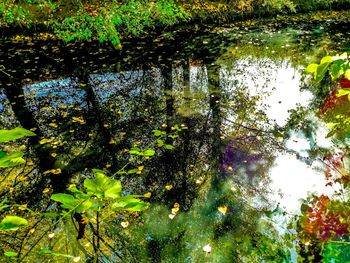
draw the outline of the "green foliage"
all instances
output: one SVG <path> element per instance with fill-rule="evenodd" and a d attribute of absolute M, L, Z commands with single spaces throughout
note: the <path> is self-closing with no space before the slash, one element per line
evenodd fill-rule
<path fill-rule="evenodd" d="M 11 141 L 25 137 L 30 136 L 34 136 L 36 135 L 32 132 L 23 128 L 18 127 L 11 130 L 0 130 L 0 143 L 8 142 Z M 2 151 L 0 151 L 0 168 L 3 168 L 16 166 L 24 163 L 25 161 L 22 157 L 24 154 L 21 152 L 15 152 L 10 154 L 6 154 L 6 152 Z"/>
<path fill-rule="evenodd" d="M 350 242 L 342 241 L 333 241 L 335 242 L 330 242 L 325 245 L 323 252 L 324 262 L 327 263 L 337 263 L 350 262 Z"/>
<path fill-rule="evenodd" d="M 75 16 L 67 17 L 62 20 L 58 19 L 53 25 L 55 34 L 60 38 L 66 41 L 79 41 L 83 40 L 96 39 L 100 42 L 110 42 L 115 46 L 119 45 L 122 37 L 133 36 L 138 36 L 142 33 L 157 26 L 171 25 L 187 19 L 187 14 L 172 1 L 160 1 L 154 2 L 150 1 L 139 1 L 129 0 L 121 4 L 113 2 L 111 6 L 101 8 L 101 13 L 97 15 L 93 15 L 87 14 L 82 11 Z"/>
<path fill-rule="evenodd" d="M 28 225 L 28 221 L 26 219 L 16 216 L 6 216 L 5 219 L 4 217 L 0 223 L 0 231 L 12 231 L 16 230 L 20 227 L 24 227 Z"/>
<path fill-rule="evenodd" d="M 0 143 L 8 142 L 25 137 L 30 136 L 34 136 L 36 135 L 32 132 L 23 128 L 18 127 L 11 130 L 0 130 Z M 9 215 L 4 217 L 0 223 L 0 231 L 5 231 L 16 230 L 20 227 L 28 226 L 28 222 L 26 219 L 16 216 L 11 216 Z M 0 151 L 0 168 L 12 167 L 23 163 L 26 161 L 21 157 L 25 154 L 21 152 L 15 152 L 8 155 L 4 151 Z M 6 205 L 5 206 L 6 198 L 0 203 L 0 211 L 10 206 Z M 7 252 L 11 254 L 5 255 L 9 257 L 13 256 L 10 252 Z"/>
<path fill-rule="evenodd" d="M 23 128 L 18 127 L 11 130 L 0 130 L 0 143 L 7 142 L 25 137 L 30 136 L 34 136 L 36 135 L 32 132 Z"/>
<path fill-rule="evenodd" d="M 86 188 L 86 192 L 80 190 L 73 186 L 68 189 L 73 194 L 67 194 L 61 193 L 52 195 L 51 199 L 57 202 L 61 203 L 61 207 L 69 210 L 69 213 L 78 213 L 92 211 L 99 211 L 106 206 L 110 205 L 112 210 L 137 211 L 142 211 L 148 208 L 149 204 L 142 201 L 138 198 L 143 196 L 133 195 L 121 196 L 122 190 L 122 186 L 120 181 L 107 177 L 102 170 L 95 169 L 93 170 L 95 177 L 94 179 L 84 179 L 84 187 Z M 113 203 L 106 201 L 113 200 Z"/>
<path fill-rule="evenodd" d="M 321 81 L 325 76 L 328 71 L 330 76 L 331 76 L 332 80 L 335 80 L 339 78 L 343 75 L 348 79 L 350 79 L 350 66 L 348 58 L 348 54 L 346 52 L 342 54 L 334 56 L 324 56 L 319 64 L 311 64 L 306 68 L 306 72 L 309 73 L 313 73 L 315 81 Z"/>

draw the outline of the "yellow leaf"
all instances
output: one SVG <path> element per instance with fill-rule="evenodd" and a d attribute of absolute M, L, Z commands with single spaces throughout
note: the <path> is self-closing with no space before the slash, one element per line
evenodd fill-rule
<path fill-rule="evenodd" d="M 171 220 L 175 218 L 176 214 L 169 214 L 168 216 Z"/>
<path fill-rule="evenodd" d="M 74 117 L 73 115 L 72 120 L 73 123 L 86 124 L 85 120 L 83 118 L 79 117 Z"/>
<path fill-rule="evenodd" d="M 224 215 L 227 213 L 227 206 L 219 206 L 218 209 L 218 211 Z"/>
<path fill-rule="evenodd" d="M 49 138 L 45 138 L 39 141 L 39 144 L 44 144 L 52 142 L 54 139 L 53 137 Z"/>
<path fill-rule="evenodd" d="M 62 172 L 60 168 L 56 169 L 53 169 L 45 171 L 43 174 L 51 174 L 49 173 L 56 174 L 60 174 Z"/>
<path fill-rule="evenodd" d="M 57 155 L 56 153 L 52 153 L 51 156 L 55 158 Z"/>
<path fill-rule="evenodd" d="M 169 191 L 170 190 L 173 188 L 173 185 L 167 185 L 166 184 L 165 189 Z"/>
<path fill-rule="evenodd" d="M 127 228 L 129 226 L 129 222 L 128 221 L 125 221 L 121 222 L 121 225 L 123 228 Z"/>
<path fill-rule="evenodd" d="M 59 126 L 55 123 L 50 123 L 49 125 L 50 127 L 57 128 Z"/>
<path fill-rule="evenodd" d="M 149 198 L 150 198 L 152 194 L 150 193 L 152 192 L 148 192 L 144 194 L 144 197 Z"/>
<path fill-rule="evenodd" d="M 45 188 L 43 191 L 44 194 L 49 192 L 51 190 L 49 188 Z"/>

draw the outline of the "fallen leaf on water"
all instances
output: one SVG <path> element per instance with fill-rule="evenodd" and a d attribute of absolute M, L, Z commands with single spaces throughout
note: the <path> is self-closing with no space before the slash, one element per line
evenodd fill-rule
<path fill-rule="evenodd" d="M 224 215 L 227 213 L 227 206 L 219 206 L 218 209 L 218 211 Z"/>
<path fill-rule="evenodd" d="M 167 185 L 166 184 L 165 189 L 169 191 L 170 190 L 173 188 L 173 185 Z"/>

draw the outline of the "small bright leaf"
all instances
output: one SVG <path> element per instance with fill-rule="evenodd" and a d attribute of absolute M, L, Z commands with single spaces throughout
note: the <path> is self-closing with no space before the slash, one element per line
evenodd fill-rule
<path fill-rule="evenodd" d="M 154 155 L 155 153 L 155 151 L 151 149 L 147 149 L 149 150 L 145 150 L 143 153 L 143 156 L 149 157 Z"/>
<path fill-rule="evenodd" d="M 311 64 L 307 66 L 306 71 L 308 73 L 312 73 L 316 72 L 318 65 L 319 64 Z"/>
<path fill-rule="evenodd" d="M 15 257 L 19 254 L 17 252 L 9 251 L 7 252 L 6 252 L 3 254 L 7 257 Z"/>

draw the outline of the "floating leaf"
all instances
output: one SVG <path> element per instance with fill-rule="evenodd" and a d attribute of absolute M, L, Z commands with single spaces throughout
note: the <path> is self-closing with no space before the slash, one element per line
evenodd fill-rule
<path fill-rule="evenodd" d="M 218 209 L 218 211 L 224 215 L 227 213 L 227 206 L 219 206 Z"/>

